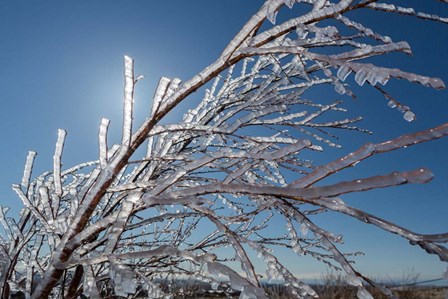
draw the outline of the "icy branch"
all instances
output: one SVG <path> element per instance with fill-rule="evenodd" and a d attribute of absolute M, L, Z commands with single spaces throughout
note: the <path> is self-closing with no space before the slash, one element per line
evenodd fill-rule
<path fill-rule="evenodd" d="M 61 197 L 63 192 L 62 188 L 61 167 L 61 159 L 66 135 L 66 131 L 59 128 L 58 133 L 58 138 L 56 143 L 55 152 L 53 158 L 53 168 L 54 182 L 55 194 L 60 197 L 60 195 Z"/>
<path fill-rule="evenodd" d="M 361 116 L 347 116 L 342 101 L 346 95 L 356 97 L 350 86 L 353 73 L 353 83 L 379 91 L 409 122 L 416 118 L 414 112 L 382 88 L 390 79 L 397 78 L 439 89 L 445 88 L 443 80 L 365 62 L 368 58 L 389 54 L 412 54 L 408 42 L 396 41 L 355 20 L 356 11 L 371 10 L 378 14 L 388 12 L 446 23 L 446 18 L 375 1 L 267 0 L 229 43 L 215 61 L 188 80 L 162 77 L 159 81 L 146 119 L 138 129 L 133 128 L 133 111 L 135 82 L 133 59 L 124 56 L 124 88 L 122 142 L 108 147 L 109 120 L 102 118 L 98 134 L 99 161 L 84 162 L 62 171 L 61 160 L 66 132 L 59 129 L 52 169 L 32 179 L 35 152 L 29 152 L 20 185 L 12 186 L 24 206 L 18 219 L 8 218 L 6 208 L 0 208 L 0 222 L 7 236 L 0 236 L 0 297 L 9 299 L 13 288 L 32 298 L 140 296 L 186 296 L 186 290 L 174 287 L 178 281 L 192 279 L 209 284 L 218 293 L 230 297 L 233 289 L 241 293 L 241 298 L 268 298 L 259 281 L 260 275 L 283 281 L 289 296 L 296 298 L 319 296 L 312 288 L 295 276 L 295 272 L 276 255 L 278 249 L 291 251 L 299 258 L 304 254 L 327 267 L 345 271 L 349 285 L 358 288 L 358 298 L 371 298 L 366 286 L 371 285 L 391 297 L 390 292 L 356 271 L 353 258 L 360 252 L 346 253 L 341 250 L 342 236 L 318 224 L 317 217 L 330 210 L 375 226 L 387 232 L 396 234 L 444 261 L 448 261 L 448 234 L 419 234 L 399 225 L 346 204 L 340 195 L 414 183 L 427 183 L 433 176 L 430 170 L 423 168 L 368 177 L 323 180 L 374 155 L 448 136 L 448 124 L 375 144 L 368 143 L 352 153 L 324 165 L 313 163 L 314 155 L 322 155 L 328 147 L 343 147 L 345 140 L 338 137 L 338 130 L 349 130 L 353 134 L 372 133 L 360 126 Z M 314 90 L 326 85 L 333 87 L 338 100 L 320 102 Z M 190 106 L 177 121 L 165 117 L 182 103 Z M 294 6 L 296 16 L 284 19 L 281 13 Z M 254 265 L 264 265 L 260 274 Z M 40 278 L 34 290 L 32 282 Z"/>
<path fill-rule="evenodd" d="M 134 99 L 134 83 L 135 85 L 134 76 L 134 63 L 133 59 L 127 56 L 124 56 L 124 74 L 125 78 L 124 91 L 123 121 L 122 132 L 122 145 L 125 147 L 129 147 L 130 145 L 132 133 L 133 111 Z"/>
<path fill-rule="evenodd" d="M 99 139 L 99 155 L 100 167 L 105 168 L 107 164 L 107 158 L 108 160 L 107 153 L 107 135 L 108 127 L 110 122 L 107 118 L 102 118 L 99 130 L 98 141 Z"/>
<path fill-rule="evenodd" d="M 33 151 L 29 151 L 27 157 L 24 169 L 21 185 L 25 190 L 28 190 L 28 188 L 30 181 L 33 165 L 35 157 L 37 154 L 37 153 Z"/>

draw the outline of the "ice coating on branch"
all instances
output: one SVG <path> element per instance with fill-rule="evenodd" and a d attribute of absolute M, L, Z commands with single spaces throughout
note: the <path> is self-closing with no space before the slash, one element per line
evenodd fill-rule
<path fill-rule="evenodd" d="M 21 185 L 25 190 L 27 190 L 29 185 L 32 171 L 34 160 L 37 153 L 33 151 L 29 151 L 27 157 L 22 178 Z"/>
<path fill-rule="evenodd" d="M 181 79 L 177 78 L 175 78 L 171 80 L 168 86 L 168 88 L 165 95 L 165 98 L 168 98 L 173 95 L 175 91 L 179 88 L 180 83 L 182 82 Z"/>
<path fill-rule="evenodd" d="M 7 221 L 6 216 L 6 214 L 9 209 L 8 207 L 0 206 L 0 223 L 1 223 L 8 238 L 9 239 L 13 238 L 12 237 L 12 233 L 13 233 L 11 228 Z M 1 241 L 3 242 L 4 239 L 3 238 L 2 234 L 0 234 Z M 0 252 L 1 254 L 1 250 Z M 5 242 L 6 244 L 6 241 Z"/>
<path fill-rule="evenodd" d="M 155 93 L 153 97 L 153 102 L 152 104 L 150 117 L 154 116 L 160 107 L 161 103 L 164 98 L 167 91 L 167 89 L 171 81 L 169 78 L 163 77 L 159 79 L 159 80 Z"/>
<path fill-rule="evenodd" d="M 98 141 L 99 139 L 99 157 L 100 167 L 105 168 L 107 164 L 107 158 L 108 160 L 107 153 L 107 137 L 108 127 L 110 122 L 107 118 L 102 118 L 99 130 Z"/>
<path fill-rule="evenodd" d="M 62 153 L 66 135 L 66 131 L 59 128 L 58 133 L 58 138 L 56 143 L 55 152 L 53 158 L 53 168 L 54 174 L 53 172 L 54 180 L 54 186 L 56 195 L 61 196 L 63 191 L 62 190 L 61 165 L 61 161 Z"/>
<path fill-rule="evenodd" d="M 369 3 L 368 6 L 373 8 L 377 10 L 380 10 L 390 12 L 397 12 L 397 13 L 409 15 L 416 16 L 423 19 L 438 21 L 445 23 L 448 23 L 448 18 L 444 17 L 441 17 L 437 15 L 424 13 L 420 12 L 416 12 L 413 8 L 407 8 L 391 4 L 381 3 Z M 445 3 L 447 1 L 441 0 Z"/>
<path fill-rule="evenodd" d="M 44 186 L 41 186 L 39 189 L 39 193 L 42 204 L 44 207 L 45 215 L 47 219 L 51 220 L 52 223 L 54 219 L 54 217 L 50 200 L 48 192 L 48 188 Z"/>
<path fill-rule="evenodd" d="M 135 81 L 134 80 L 134 63 L 133 59 L 128 56 L 124 56 L 124 75 L 125 79 L 124 90 L 123 118 L 122 135 L 122 146 L 129 147 L 131 141 L 133 116 L 134 88 Z"/>

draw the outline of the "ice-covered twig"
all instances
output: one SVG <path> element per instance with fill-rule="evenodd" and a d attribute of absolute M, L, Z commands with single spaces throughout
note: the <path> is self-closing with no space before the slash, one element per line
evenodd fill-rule
<path fill-rule="evenodd" d="M 190 206 L 195 210 L 202 212 L 204 216 L 210 219 L 215 225 L 219 230 L 227 236 L 229 242 L 232 246 L 235 251 L 235 256 L 240 262 L 242 267 L 245 272 L 250 283 L 256 286 L 260 286 L 258 279 L 255 272 L 254 267 L 247 254 L 245 249 L 242 246 L 237 237 L 235 233 L 217 219 L 212 210 L 192 204 Z"/>
<path fill-rule="evenodd" d="M 435 243 L 441 242 L 444 243 L 448 242 L 448 233 L 433 235 L 418 234 L 398 225 L 366 212 L 351 207 L 345 204 L 340 204 L 338 200 L 331 199 L 322 199 L 317 201 L 316 204 L 320 205 L 329 209 L 343 213 L 356 218 L 364 222 L 372 224 L 384 230 L 401 236 L 409 240 L 414 245 L 418 245 L 429 253 L 438 255 L 442 261 L 448 261 L 448 249 Z"/>
<path fill-rule="evenodd" d="M 163 245 L 159 247 L 152 250 L 143 251 L 135 252 L 129 252 L 118 254 L 105 254 L 95 257 L 78 260 L 69 261 L 61 264 L 57 264 L 56 267 L 59 269 L 63 269 L 72 267 L 78 264 L 92 265 L 105 262 L 111 260 L 124 260 L 140 258 L 165 257 L 163 256 L 172 257 L 181 257 L 194 262 L 201 264 L 214 261 L 216 259 L 216 255 L 212 254 L 196 254 L 190 251 L 186 250 L 179 250 L 179 249 L 169 245 Z"/>
<path fill-rule="evenodd" d="M 30 181 L 33 165 L 35 157 L 37 154 L 37 153 L 33 151 L 29 151 L 27 157 L 24 169 L 21 185 L 26 191 L 27 194 L 28 190 L 28 189 Z"/>
<path fill-rule="evenodd" d="M 410 134 L 407 134 L 391 140 L 376 144 L 369 143 L 363 146 L 359 149 L 339 159 L 324 165 L 317 167 L 314 171 L 300 179 L 293 182 L 289 185 L 299 188 L 304 188 L 310 186 L 331 174 L 354 165 L 367 158 L 375 154 L 383 153 L 428 141 L 440 138 L 448 135 L 448 122 L 437 127 Z"/>
<path fill-rule="evenodd" d="M 12 188 L 17 194 L 22 201 L 25 207 L 30 210 L 32 214 L 36 217 L 47 230 L 49 232 L 53 231 L 52 230 L 49 225 L 47 221 L 47 220 L 35 206 L 23 192 L 20 187 L 19 185 L 13 184 Z"/>
<path fill-rule="evenodd" d="M 124 75 L 125 79 L 124 92 L 123 120 L 122 133 L 122 145 L 126 148 L 130 147 L 132 132 L 133 113 L 134 99 L 134 83 L 135 85 L 134 76 L 134 63 L 133 59 L 128 56 L 124 56 Z"/>
<path fill-rule="evenodd" d="M 61 168 L 61 159 L 66 135 L 66 131 L 59 128 L 58 133 L 58 137 L 53 158 L 53 170 L 54 182 L 55 194 L 59 197 L 61 197 L 63 193 L 62 187 Z"/>
<path fill-rule="evenodd" d="M 102 118 L 99 130 L 98 140 L 99 144 L 99 157 L 100 167 L 105 168 L 107 164 L 108 157 L 107 156 L 107 137 L 108 127 L 110 122 L 107 118 Z"/>
<path fill-rule="evenodd" d="M 217 193 L 235 193 L 255 195 L 277 196 L 289 198 L 297 200 L 305 200 L 309 201 L 325 197 L 340 196 L 338 195 L 354 192 L 364 191 L 376 188 L 381 188 L 400 185 L 408 183 L 425 183 L 432 179 L 432 173 L 426 169 L 421 168 L 414 171 L 406 172 L 394 172 L 387 175 L 377 176 L 349 181 L 342 182 L 330 185 L 322 186 L 311 188 L 282 187 L 250 184 L 224 184 L 218 183 L 198 186 L 189 188 L 185 188 L 179 191 L 168 192 L 164 194 L 164 198 L 180 199 L 185 197 L 203 195 Z M 154 197 L 151 195 L 143 195 L 142 199 L 144 200 Z"/>
<path fill-rule="evenodd" d="M 442 22 L 443 23 L 448 23 L 448 18 L 446 17 L 441 17 L 437 15 L 420 12 L 416 12 L 413 8 L 409 7 L 403 7 L 391 4 L 383 3 L 371 3 L 366 6 L 369 8 L 380 11 L 395 13 L 412 16 L 423 19 Z"/>

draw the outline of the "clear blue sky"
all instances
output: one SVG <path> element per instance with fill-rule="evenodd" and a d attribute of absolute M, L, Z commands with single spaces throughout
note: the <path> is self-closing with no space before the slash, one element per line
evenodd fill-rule
<path fill-rule="evenodd" d="M 242 0 L 177 1 L 104 1 L 55 1 L 42 0 L 38 1 L 0 1 L 0 98 L 2 105 L 0 112 L 1 139 L 0 156 L 0 204 L 12 207 L 16 214 L 21 204 L 10 188 L 10 184 L 20 182 L 27 150 L 38 151 L 36 174 L 52 168 L 52 157 L 58 128 L 67 129 L 68 135 L 63 159 L 64 167 L 69 167 L 84 161 L 97 159 L 97 130 L 101 117 L 110 118 L 112 134 L 119 132 L 121 116 L 123 54 L 129 55 L 136 60 L 136 73 L 146 75 L 136 93 L 136 122 L 141 121 L 146 116 L 155 84 L 160 76 L 177 77 L 185 80 L 213 61 L 232 37 L 262 2 Z M 425 166 L 435 171 L 435 178 L 430 184 L 409 186 L 345 196 L 350 203 L 422 233 L 447 232 L 448 190 L 448 138 L 441 140 L 389 154 L 382 155 L 362 163 L 355 168 L 340 175 L 342 179 L 386 173 L 395 170 L 410 170 Z M 404 121 L 400 113 L 387 107 L 385 99 L 371 88 L 353 88 L 359 97 L 356 101 L 325 91 L 314 93 L 316 99 L 330 97 L 343 99 L 354 114 L 366 117 L 362 127 L 375 131 L 373 136 L 342 134 L 343 150 L 329 150 L 323 159 L 328 160 L 341 156 L 369 141 L 381 141 L 406 133 L 431 127 L 448 121 L 448 92 L 432 90 L 421 86 L 395 80 L 388 84 L 388 90 L 399 100 L 412 107 L 418 118 L 412 124 Z M 345 232 L 346 250 L 363 250 L 367 256 L 357 259 L 357 268 L 374 277 L 387 275 L 395 277 L 412 268 L 424 278 L 439 278 L 445 266 L 435 257 L 427 255 L 419 248 L 409 246 L 407 242 L 395 236 L 391 236 L 367 225 L 332 214 L 319 223 L 339 234 Z M 441 78 L 448 83 L 448 26 L 401 16 L 368 13 L 353 16 L 396 40 L 408 40 L 414 51 L 414 56 L 392 55 L 378 61 L 405 70 Z M 406 1 L 425 11 L 448 16 L 448 6 L 434 0 L 429 1 Z M 324 269 L 287 255 L 291 259 L 295 272 L 312 274 Z M 279 15 L 292 13 L 285 7 Z M 347 81 L 354 86 L 353 76 Z"/>

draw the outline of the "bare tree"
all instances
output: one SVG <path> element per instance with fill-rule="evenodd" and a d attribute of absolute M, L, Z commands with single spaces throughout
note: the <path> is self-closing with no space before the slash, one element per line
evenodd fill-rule
<path fill-rule="evenodd" d="M 443 261 L 448 262 L 448 233 L 423 235 L 346 204 L 340 196 L 348 193 L 412 183 L 427 183 L 433 174 L 424 168 L 328 184 L 321 181 L 372 156 L 446 136 L 448 132 L 448 123 L 423 131 L 374 144 L 370 143 L 328 164 L 316 165 L 303 157 L 308 152 L 322 152 L 325 146 L 336 146 L 334 135 L 337 130 L 367 131 L 356 126 L 362 117 L 346 118 L 340 101 L 326 104 L 304 99 L 303 94 L 312 88 L 331 84 L 338 94 L 354 95 L 345 81 L 352 72 L 358 85 L 369 85 L 383 94 L 391 106 L 400 110 L 405 120 L 412 121 L 416 116 L 410 109 L 393 98 L 383 86 L 391 79 L 397 78 L 439 89 L 446 87 L 441 80 L 368 63 L 368 58 L 393 52 L 412 53 L 408 43 L 395 41 L 351 20 L 349 12 L 356 10 L 373 10 L 380 14 L 393 13 L 446 23 L 448 19 L 373 0 L 267 0 L 231 41 L 217 60 L 189 80 L 161 78 L 153 98 L 151 111 L 146 120 L 136 129 L 133 122 L 134 87 L 141 77 L 134 77 L 133 60 L 125 56 L 124 67 L 125 84 L 121 143 L 109 147 L 107 140 L 109 119 L 102 119 L 98 134 L 99 156 L 97 161 L 82 163 L 66 170 L 60 168 L 66 132 L 59 129 L 52 170 L 32 179 L 32 170 L 36 152 L 29 152 L 21 183 L 13 186 L 24 205 L 18 220 L 6 216 L 7 208 L 0 208 L 0 219 L 6 234 L 0 237 L 0 288 L 2 298 L 8 298 L 12 290 L 22 290 L 28 298 L 75 298 L 81 294 L 94 298 L 116 295 L 132 298 L 143 294 L 156 298 L 181 294 L 182 289 L 172 287 L 175 282 L 185 278 L 203 280 L 226 294 L 233 290 L 241 292 L 240 298 L 267 298 L 254 267 L 254 258 L 264 263 L 267 278 L 283 280 L 290 293 L 298 298 L 319 297 L 311 287 L 299 279 L 271 251 L 277 247 L 289 249 L 299 256 L 306 254 L 334 269 L 344 270 L 348 284 L 358 288 L 358 298 L 372 298 L 366 287 L 374 286 L 392 298 L 392 293 L 356 271 L 351 262 L 351 255 L 337 248 L 343 239 L 313 222 L 315 215 L 331 210 L 373 225 L 406 239 Z M 181 122 L 174 124 L 162 124 L 161 120 L 175 107 L 200 88 L 207 88 L 201 102 L 186 112 Z M 276 13 L 299 4 L 304 13 L 276 25 Z M 282 219 L 286 229 L 282 235 L 273 235 L 269 228 L 274 219 Z M 136 151 L 143 148 L 147 151 L 143 157 L 136 157 Z"/>

